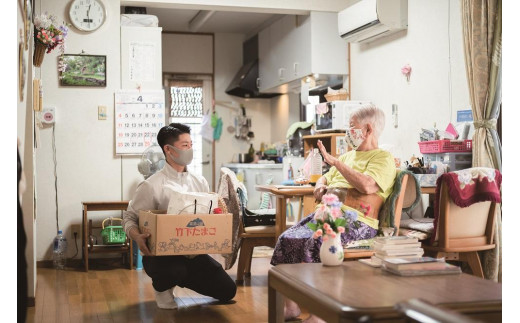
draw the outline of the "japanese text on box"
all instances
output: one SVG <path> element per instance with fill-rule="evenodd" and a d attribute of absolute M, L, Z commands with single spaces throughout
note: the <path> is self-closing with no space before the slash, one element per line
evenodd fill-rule
<path fill-rule="evenodd" d="M 120 90 L 115 92 L 115 134 L 116 154 L 141 154 L 147 148 L 156 142 L 157 133 L 165 124 L 165 98 L 163 90 L 148 91 L 128 90 Z"/>

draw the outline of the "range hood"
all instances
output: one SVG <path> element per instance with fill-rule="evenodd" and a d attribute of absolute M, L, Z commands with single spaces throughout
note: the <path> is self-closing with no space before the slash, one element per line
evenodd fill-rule
<path fill-rule="evenodd" d="M 256 35 L 243 43 L 243 65 L 239 70 L 227 88 L 225 92 L 230 95 L 246 98 L 271 98 L 280 95 L 279 93 L 260 93 L 257 84 L 257 80 L 259 76 L 258 49 L 258 35 Z"/>
<path fill-rule="evenodd" d="M 243 65 L 233 79 L 233 80 L 227 88 L 225 92 L 230 95 L 246 98 L 271 98 L 280 95 L 279 93 L 260 93 L 257 84 L 257 80 L 259 76 L 258 58 Z"/>

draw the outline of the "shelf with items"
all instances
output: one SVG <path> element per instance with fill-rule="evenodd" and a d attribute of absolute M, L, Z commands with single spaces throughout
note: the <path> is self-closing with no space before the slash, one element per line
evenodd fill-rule
<path fill-rule="evenodd" d="M 332 156 L 337 157 L 347 152 L 348 148 L 345 139 L 344 141 L 345 134 L 343 131 L 338 133 L 331 133 L 319 134 L 307 136 L 302 137 L 304 144 L 304 157 L 307 157 L 309 152 L 314 148 L 318 148 L 317 143 L 320 139 L 326 149 Z"/>
<path fill-rule="evenodd" d="M 88 212 L 99 211 L 112 211 L 117 210 L 122 211 L 127 210 L 129 201 L 114 201 L 112 202 L 82 202 L 83 207 L 82 238 L 83 259 L 85 271 L 88 271 L 89 265 L 89 254 L 98 253 L 119 253 L 123 254 L 123 257 L 128 257 L 129 269 L 133 269 L 133 253 L 131 240 L 127 237 L 125 242 L 120 244 L 97 244 L 97 242 L 94 238 L 93 231 L 95 229 L 102 229 L 102 226 L 95 226 L 89 216 Z"/>

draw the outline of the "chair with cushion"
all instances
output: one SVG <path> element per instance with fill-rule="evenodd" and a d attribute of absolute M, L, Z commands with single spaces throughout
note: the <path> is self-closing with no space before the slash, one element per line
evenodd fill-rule
<path fill-rule="evenodd" d="M 250 277 L 251 273 L 251 266 L 254 247 L 266 246 L 274 248 L 276 243 L 275 234 L 275 228 L 274 224 L 270 219 L 275 217 L 276 209 L 258 210 L 249 211 L 245 206 L 245 197 L 242 189 L 238 188 L 237 192 L 241 201 L 242 219 L 239 230 L 240 244 L 240 252 L 238 262 L 236 283 L 243 283 L 243 276 Z M 249 225 L 256 223 L 255 218 L 261 219 L 262 218 L 266 219 L 268 223 L 259 220 L 259 225 Z M 268 224 L 270 222 L 273 224 Z"/>
<path fill-rule="evenodd" d="M 484 276 L 478 252 L 496 248 L 493 239 L 496 216 L 496 204 L 501 202 L 500 188 L 501 182 L 501 175 L 499 171 L 491 168 L 478 167 L 446 173 L 440 176 L 437 182 L 434 210 L 434 229 L 431 240 L 422 245 L 426 255 L 438 258 L 445 257 L 446 260 L 453 260 L 467 262 L 472 271 L 473 275 L 483 278 Z"/>
<path fill-rule="evenodd" d="M 218 192 L 225 202 L 229 212 L 233 214 L 233 231 L 232 253 L 223 255 L 225 259 L 225 269 L 228 270 L 233 266 L 238 255 L 237 275 L 236 282 L 242 284 L 244 275 L 250 276 L 253 249 L 258 246 L 263 246 L 274 247 L 276 242 L 275 237 L 275 229 L 273 220 L 276 209 L 252 210 L 246 209 L 247 197 L 247 192 L 245 186 L 236 177 L 235 173 L 226 167 L 222 167 Z M 266 222 L 270 225 L 261 225 Z"/>
<path fill-rule="evenodd" d="M 379 214 L 379 222 L 380 230 L 386 235 L 393 235 L 397 236 L 399 232 L 399 226 L 403 209 L 405 212 L 412 210 L 420 201 L 421 196 L 418 182 L 411 172 L 404 170 L 397 170 L 393 191 L 392 192 L 385 202 Z M 357 251 L 345 249 L 344 256 L 344 260 L 352 260 L 364 258 L 369 258 L 376 252 L 372 251 Z"/>

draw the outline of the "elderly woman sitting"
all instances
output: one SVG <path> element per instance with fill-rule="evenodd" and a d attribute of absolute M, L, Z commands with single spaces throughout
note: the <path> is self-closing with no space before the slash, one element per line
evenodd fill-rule
<path fill-rule="evenodd" d="M 385 116 L 383 111 L 372 105 L 365 105 L 353 111 L 350 117 L 350 128 L 346 129 L 346 134 L 345 138 L 351 150 L 341 156 L 336 158 L 327 153 L 322 143 L 318 140 L 318 145 L 325 162 L 333 167 L 317 181 L 314 192 L 315 198 L 320 202 L 323 195 L 327 193 L 336 194 L 339 198 L 349 209 L 358 213 L 357 223 L 351 223 L 345 232 L 341 234 L 341 240 L 344 245 L 350 241 L 368 239 L 375 237 L 378 230 L 378 214 L 387 197 L 391 194 L 396 174 L 394 158 L 391 154 L 378 148 L 378 139 L 384 127 L 385 121 Z M 313 231 L 305 225 L 313 219 L 313 213 L 303 219 L 296 225 L 285 231 L 278 239 L 271 261 L 272 265 L 287 263 L 320 262 L 319 251 L 322 242 L 321 238 L 313 239 Z M 297 304 L 287 299 L 285 313 L 286 319 L 294 318 L 301 314 Z M 317 322 L 322 320 L 312 315 L 307 321 L 312 322 Z"/>

